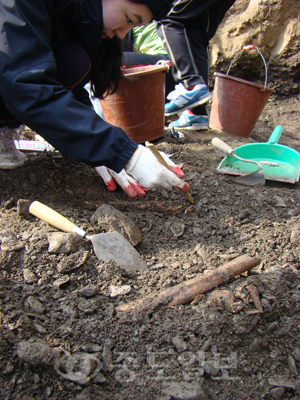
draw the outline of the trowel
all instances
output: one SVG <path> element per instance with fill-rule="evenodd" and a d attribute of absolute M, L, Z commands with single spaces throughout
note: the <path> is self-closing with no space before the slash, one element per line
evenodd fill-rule
<path fill-rule="evenodd" d="M 263 172 L 262 165 L 257 161 L 242 158 L 237 155 L 235 150 L 229 146 L 229 145 L 218 138 L 212 138 L 212 145 L 217 149 L 221 151 L 229 157 L 234 158 L 240 162 L 243 166 L 244 171 L 248 171 L 244 175 L 240 177 L 235 179 L 236 182 L 245 185 L 250 186 L 261 185 L 265 185 L 265 178 Z M 254 171 L 250 169 L 253 164 L 257 167 Z M 250 163 L 250 168 L 249 166 Z"/>
<path fill-rule="evenodd" d="M 86 232 L 65 217 L 49 207 L 35 200 L 29 207 L 29 212 L 42 220 L 59 229 L 69 233 L 75 233 L 82 237 L 91 241 L 96 255 L 99 260 L 105 261 L 114 260 L 121 268 L 132 271 L 133 270 L 141 271 L 146 269 L 146 265 L 136 250 L 122 235 L 115 231 L 106 233 L 102 233 L 90 236 L 85 234 Z"/>

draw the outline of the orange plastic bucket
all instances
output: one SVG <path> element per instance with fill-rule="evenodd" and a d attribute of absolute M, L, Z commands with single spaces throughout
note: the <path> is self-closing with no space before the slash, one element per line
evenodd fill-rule
<path fill-rule="evenodd" d="M 111 124 L 122 128 L 128 135 L 133 140 L 137 143 L 141 143 L 159 138 L 164 135 L 164 125 L 165 119 L 164 114 L 165 92 L 165 73 L 169 70 L 168 66 L 163 65 L 147 65 L 147 66 L 128 68 L 124 69 L 124 76 L 116 93 L 108 96 L 100 102 L 106 121 Z"/>
<path fill-rule="evenodd" d="M 267 77 L 267 70 L 266 68 L 265 86 L 261 86 L 236 77 L 228 75 L 231 66 L 237 57 L 235 57 L 226 74 L 219 73 L 215 73 L 216 78 L 215 83 L 209 124 L 212 129 L 243 137 L 249 137 L 258 119 L 270 96 L 275 90 L 266 87 Z M 255 48 L 259 53 L 263 57 L 256 46 L 251 45 L 244 47 L 242 51 Z"/>

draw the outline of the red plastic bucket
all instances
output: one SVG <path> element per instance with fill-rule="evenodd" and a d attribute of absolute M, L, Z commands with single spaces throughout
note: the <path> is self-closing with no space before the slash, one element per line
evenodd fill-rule
<path fill-rule="evenodd" d="M 216 78 L 215 82 L 210 119 L 210 128 L 227 133 L 243 137 L 249 137 L 258 119 L 270 96 L 275 90 L 266 87 L 266 81 L 265 86 L 261 86 L 236 77 L 228 75 L 229 70 L 232 64 L 232 62 L 226 74 L 215 73 Z M 255 48 L 263 58 L 256 46 L 245 46 L 242 51 Z M 266 78 L 267 80 L 267 69 L 266 71 Z"/>
<path fill-rule="evenodd" d="M 164 114 L 165 92 L 165 74 L 169 67 L 164 65 L 150 65 L 140 67 L 128 68 L 124 70 L 125 77 L 121 82 L 119 88 L 115 94 L 107 96 L 104 100 L 100 100 L 101 105 L 106 121 L 111 124 L 122 128 L 128 135 L 133 140 L 137 143 L 141 143 L 159 138 L 164 135 L 164 125 L 165 119 Z"/>

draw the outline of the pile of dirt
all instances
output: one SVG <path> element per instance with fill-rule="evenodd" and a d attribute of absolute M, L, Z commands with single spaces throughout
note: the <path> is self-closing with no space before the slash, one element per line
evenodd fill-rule
<path fill-rule="evenodd" d="M 247 187 L 237 184 L 231 177 L 217 173 L 216 168 L 223 157 L 211 146 L 211 139 L 216 135 L 234 147 L 250 142 L 266 142 L 277 124 L 284 128 L 279 142 L 300 151 L 299 116 L 299 96 L 283 97 L 272 95 L 249 139 L 213 132 L 187 132 L 184 138 L 176 139 L 168 131 L 154 144 L 172 156 L 175 163 L 184 163 L 185 179 L 191 186 L 190 193 L 195 200 L 195 205 L 189 204 L 179 191 L 152 190 L 143 198 L 131 200 L 119 189 L 114 193 L 108 192 L 100 178 L 93 169 L 73 161 L 56 152 L 29 155 L 24 167 L 10 171 L 0 170 L 1 200 L 1 248 L 0 289 L 1 317 L 0 398 L 5 399 L 105 399 L 109 400 L 134 399 L 300 399 L 300 342 L 299 333 L 300 287 L 299 270 L 300 248 L 299 183 L 293 184 L 270 181 L 264 186 Z M 98 260 L 89 241 L 81 238 L 71 239 L 70 245 L 55 251 L 49 247 L 50 233 L 60 233 L 57 229 L 31 215 L 20 216 L 19 200 L 40 201 L 64 215 L 90 234 L 104 232 L 106 227 L 91 222 L 91 217 L 100 205 L 108 204 L 132 220 L 142 233 L 142 242 L 135 247 L 148 267 L 142 271 L 124 271 L 115 262 Z M 249 272 L 241 275 L 186 304 L 166 309 L 159 307 L 148 313 L 125 319 L 118 318 L 117 307 L 209 272 L 242 255 L 261 258 L 261 262 Z"/>

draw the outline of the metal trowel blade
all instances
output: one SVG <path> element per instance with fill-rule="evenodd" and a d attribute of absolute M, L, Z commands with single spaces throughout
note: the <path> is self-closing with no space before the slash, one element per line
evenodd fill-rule
<path fill-rule="evenodd" d="M 122 269 L 129 271 L 138 271 L 145 270 L 147 267 L 136 250 L 122 235 L 115 231 L 112 232 L 104 233 L 94 235 L 89 238 L 92 242 L 95 254 L 99 260 L 106 261 L 112 260 L 118 264 Z"/>

